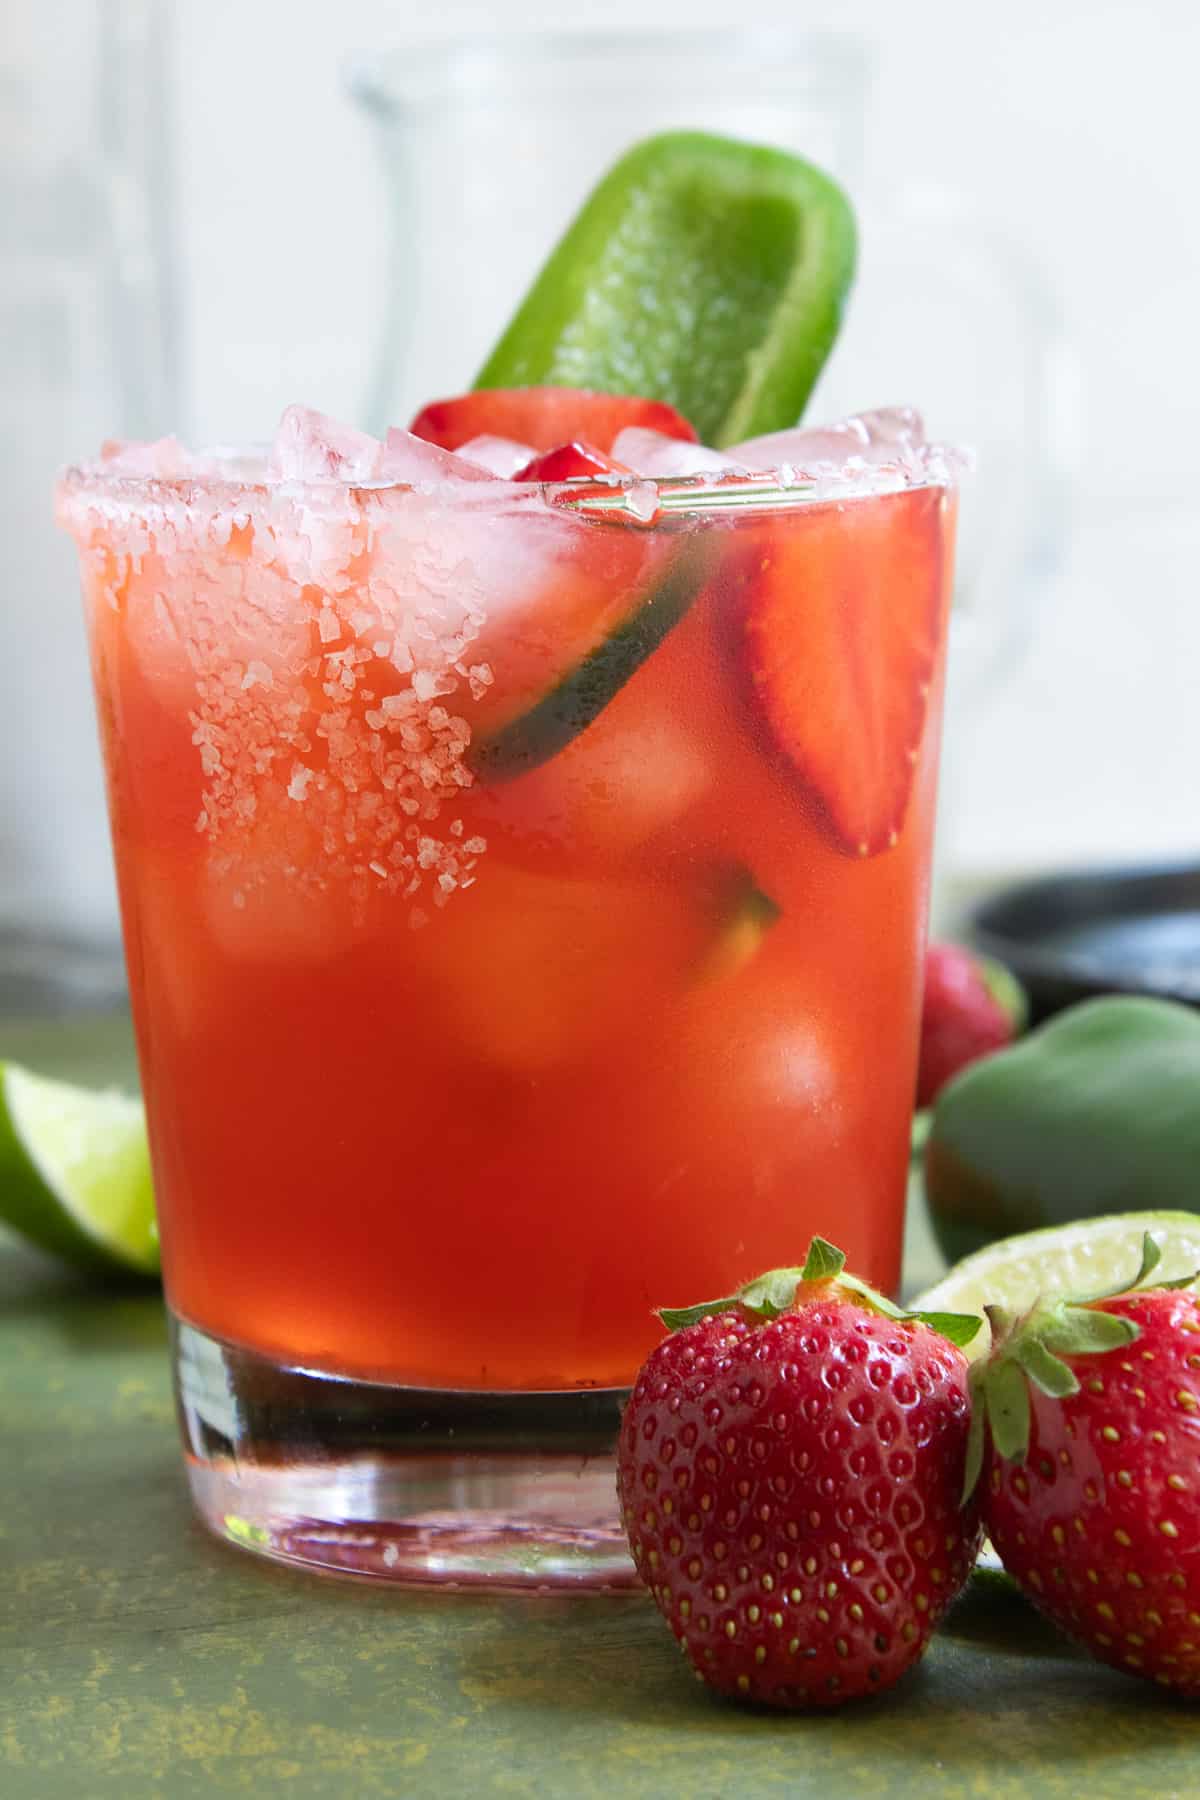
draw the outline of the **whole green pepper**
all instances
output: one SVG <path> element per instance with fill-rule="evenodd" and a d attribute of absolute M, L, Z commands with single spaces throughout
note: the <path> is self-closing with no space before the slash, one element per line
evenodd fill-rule
<path fill-rule="evenodd" d="M 1200 1210 L 1200 1013 L 1172 1002 L 1126 997 L 1093 1000 L 1062 1012 L 1015 1046 L 973 1064 L 944 1088 L 936 1103 L 925 1151 L 924 1176 L 930 1218 L 940 1246 L 951 1262 L 1002 1236 L 1108 1213 L 1157 1210 Z"/>

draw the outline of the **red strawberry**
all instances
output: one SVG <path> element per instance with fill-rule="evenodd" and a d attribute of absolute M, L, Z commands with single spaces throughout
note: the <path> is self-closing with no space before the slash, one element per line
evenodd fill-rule
<path fill-rule="evenodd" d="M 931 943 L 926 954 L 917 1097 L 917 1107 L 929 1106 L 951 1077 L 982 1056 L 1008 1045 L 1024 1027 L 1028 1005 L 1019 983 L 1003 965 L 951 943 Z"/>
<path fill-rule="evenodd" d="M 629 474 L 629 469 L 584 441 L 577 439 L 538 454 L 512 477 L 517 481 L 559 482 L 582 477 L 592 477 L 614 473 Z"/>
<path fill-rule="evenodd" d="M 987 1530 L 1006 1568 L 1028 1596 L 1053 1622 L 1106 1663 L 1191 1696 L 1200 1696 L 1200 1342 L 1200 1300 L 1179 1282 L 1136 1292 L 1158 1260 L 1157 1246 L 1147 1234 L 1142 1268 L 1132 1289 L 1118 1296 L 1040 1304 L 1015 1322 L 992 1307 L 994 1350 L 973 1372 L 974 1410 L 969 1478 L 985 1462 L 980 1497 Z"/>
<path fill-rule="evenodd" d="M 413 434 L 452 452 L 479 435 L 493 435 L 508 438 L 545 452 L 580 438 L 607 454 L 620 430 L 636 426 L 686 441 L 696 441 L 695 429 L 673 408 L 659 401 L 560 387 L 531 387 L 510 389 L 477 389 L 462 395 L 428 404 L 419 412 L 409 428 Z"/>
<path fill-rule="evenodd" d="M 672 1331 L 641 1369 L 625 1410 L 618 1449 L 618 1483 L 623 1520 L 637 1567 L 696 1673 L 719 1692 L 789 1708 L 828 1707 L 887 1688 L 920 1658 L 936 1623 L 968 1576 L 979 1541 L 974 1510 L 960 1505 L 968 1426 L 967 1361 L 946 1337 L 843 1273 L 843 1255 L 816 1237 L 803 1269 L 775 1270 L 724 1301 L 661 1315 Z M 939 1327 L 968 1342 L 981 1321 L 939 1314 Z"/>
<path fill-rule="evenodd" d="M 751 681 L 771 735 L 815 797 L 832 839 L 845 853 L 868 857 L 894 846 L 903 827 L 935 674 L 945 598 L 944 494 L 927 488 L 893 494 L 864 506 L 816 506 L 804 520 L 764 521 L 748 532 L 732 572 L 745 594 L 745 652 Z"/>

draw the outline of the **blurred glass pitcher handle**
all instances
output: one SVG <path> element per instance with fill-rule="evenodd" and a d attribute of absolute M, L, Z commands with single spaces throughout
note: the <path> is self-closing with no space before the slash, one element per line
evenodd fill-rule
<path fill-rule="evenodd" d="M 1050 277 L 1031 250 L 1004 227 L 983 217 L 968 196 L 943 188 L 911 186 L 893 195 L 874 233 L 875 288 L 904 319 L 916 306 L 932 325 L 932 367 L 921 371 L 921 398 L 939 435 L 976 446 L 980 476 L 966 491 L 956 601 L 964 645 L 965 681 L 977 695 L 990 690 L 1013 668 L 1029 642 L 1041 595 L 1062 556 L 1068 529 L 1077 457 L 1078 389 L 1075 352 Z"/>

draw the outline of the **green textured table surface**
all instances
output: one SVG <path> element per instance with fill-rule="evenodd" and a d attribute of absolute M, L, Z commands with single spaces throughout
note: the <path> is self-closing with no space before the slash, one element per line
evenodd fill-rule
<path fill-rule="evenodd" d="M 97 1800 L 282 1792 L 298 1798 L 453 1793 L 671 1796 L 880 1794 L 968 1800 L 1049 1795 L 1190 1797 L 1200 1791 L 1200 1713 L 1074 1654 L 1013 1597 L 977 1583 L 959 1604 L 922 1667 L 890 1695 L 834 1716 L 784 1718 L 748 1713 L 713 1698 L 692 1681 L 651 1604 L 642 1598 L 553 1601 L 411 1595 L 293 1574 L 211 1541 L 190 1518 L 177 1458 L 160 1303 L 153 1293 L 99 1291 L 0 1241 L 0 1795 L 9 1800 L 71 1795 Z M 85 1077 L 129 1066 L 122 1032 L 97 1025 L 92 1032 L 0 1034 L 0 1051 Z M 909 1255 L 919 1265 L 931 1255 L 917 1219 Z"/>

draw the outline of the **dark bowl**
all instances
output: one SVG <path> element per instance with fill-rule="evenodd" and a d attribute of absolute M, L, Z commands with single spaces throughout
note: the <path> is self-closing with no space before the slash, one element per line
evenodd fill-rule
<path fill-rule="evenodd" d="M 1029 995 L 1033 1023 L 1082 1000 L 1108 993 L 1151 995 L 1200 1007 L 1200 862 L 1163 867 L 1099 870 L 1041 878 L 995 893 L 968 913 L 965 932 L 971 944 L 1006 964 L 1023 983 Z"/>

